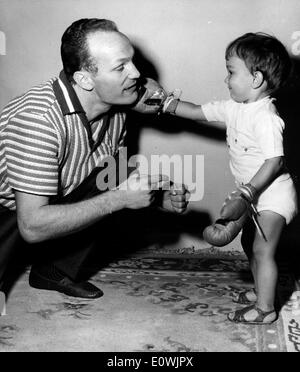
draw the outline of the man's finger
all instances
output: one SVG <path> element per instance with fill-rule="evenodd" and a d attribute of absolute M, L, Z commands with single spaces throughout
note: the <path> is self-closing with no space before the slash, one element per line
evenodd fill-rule
<path fill-rule="evenodd" d="M 177 213 L 181 213 L 185 212 L 186 208 L 186 206 L 182 208 L 174 206 L 173 207 L 174 211 Z"/>
<path fill-rule="evenodd" d="M 148 175 L 148 180 L 150 184 L 156 184 L 161 182 L 165 182 L 169 181 L 169 177 L 166 175 L 162 174 L 158 174 L 156 175 Z"/>
<path fill-rule="evenodd" d="M 138 181 L 141 188 L 149 189 L 153 190 L 166 189 L 170 189 L 170 184 L 169 177 L 165 175 L 161 174 L 153 175 L 143 174 L 138 177 Z"/>
<path fill-rule="evenodd" d="M 187 202 L 182 200 L 177 200 L 179 201 L 175 200 L 175 202 L 173 199 L 172 204 L 172 205 L 178 208 L 185 207 L 183 206 L 187 205 Z"/>
<path fill-rule="evenodd" d="M 145 174 L 140 176 L 140 180 L 143 184 L 147 184 L 146 183 L 150 186 L 150 188 L 156 187 L 159 188 L 163 185 L 165 185 L 170 182 L 168 176 L 162 174 L 150 175 L 147 174 L 146 176 Z"/>
<path fill-rule="evenodd" d="M 171 195 L 190 195 L 190 193 L 188 189 L 187 190 L 186 186 L 181 184 L 182 185 L 173 185 L 171 189 Z"/>

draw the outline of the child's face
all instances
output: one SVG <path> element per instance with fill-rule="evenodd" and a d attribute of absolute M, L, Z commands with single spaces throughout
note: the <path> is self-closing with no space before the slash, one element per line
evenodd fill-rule
<path fill-rule="evenodd" d="M 254 77 L 253 76 L 248 69 L 244 61 L 235 55 L 226 60 L 226 66 L 228 73 L 227 78 L 226 76 L 225 82 L 227 85 L 232 99 L 237 102 L 243 102 L 247 103 L 247 102 L 251 101 L 251 97 L 252 87 Z"/>

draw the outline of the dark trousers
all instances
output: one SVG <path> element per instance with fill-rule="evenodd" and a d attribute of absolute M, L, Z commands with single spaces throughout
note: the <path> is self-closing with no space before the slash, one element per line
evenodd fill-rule
<path fill-rule="evenodd" d="M 24 243 L 21 237 L 18 229 L 17 224 L 16 212 L 8 210 L 8 209 L 0 206 L 0 289 L 2 285 L 2 279 L 6 270 L 6 268 L 12 255 L 13 255 L 16 249 L 21 246 L 22 243 Z"/>
<path fill-rule="evenodd" d="M 99 232 L 97 235 L 97 230 L 101 229 L 101 223 L 98 223 L 77 233 L 61 238 L 41 243 L 34 247 L 35 252 L 39 251 L 40 252 L 45 251 L 49 254 L 48 258 L 42 260 L 35 266 L 44 265 L 50 265 L 52 264 L 62 272 L 75 281 L 83 264 L 90 254 L 96 248 L 99 243 Z M 103 192 L 98 189 L 96 183 L 97 174 L 104 168 L 95 168 L 87 178 L 78 187 L 65 197 L 55 197 L 50 200 L 50 204 L 67 204 L 74 203 L 91 198 Z"/>
<path fill-rule="evenodd" d="M 106 227 L 105 216 L 102 222 L 95 224 L 81 231 L 62 238 L 50 240 L 35 244 L 31 244 L 25 249 L 29 249 L 34 258 L 34 262 L 33 269 L 47 270 L 47 267 L 53 265 L 63 273 L 75 281 L 78 276 L 79 272 L 83 264 L 91 253 L 99 247 L 102 241 L 103 230 Z M 0 207 L 0 282 L 5 271 L 11 255 L 20 245 L 25 244 L 20 235 L 17 224 L 16 212 L 8 210 L 7 208 Z M 96 183 L 97 174 L 104 168 L 100 168 L 95 168 L 87 178 L 72 192 L 64 197 L 55 197 L 50 200 L 50 204 L 64 204 L 75 203 L 95 196 L 103 192 L 98 189 Z M 134 169 L 128 167 L 128 174 Z M 120 182 L 125 181 L 117 179 Z M 118 168 L 117 175 L 119 175 Z"/>

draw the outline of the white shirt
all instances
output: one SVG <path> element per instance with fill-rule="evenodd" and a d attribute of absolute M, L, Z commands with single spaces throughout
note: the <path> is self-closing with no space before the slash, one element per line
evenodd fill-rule
<path fill-rule="evenodd" d="M 279 116 L 273 103 L 274 98 L 266 97 L 258 101 L 250 103 L 238 103 L 232 100 L 212 102 L 202 105 L 202 109 L 205 116 L 208 121 L 213 121 L 224 122 L 226 126 L 227 144 L 229 148 L 230 162 L 230 168 L 235 178 L 238 183 L 248 183 L 267 159 L 284 155 L 283 146 L 283 132 L 285 125 L 283 121 Z"/>

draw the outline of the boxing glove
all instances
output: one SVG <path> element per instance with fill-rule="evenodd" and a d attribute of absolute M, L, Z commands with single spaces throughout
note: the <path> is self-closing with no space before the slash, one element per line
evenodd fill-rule
<path fill-rule="evenodd" d="M 221 247 L 226 245 L 230 243 L 238 234 L 241 230 L 244 224 L 248 217 L 248 213 L 246 211 L 239 219 L 232 221 L 221 219 L 216 220 L 215 223 L 205 228 L 203 232 L 203 238 L 210 244 L 214 246 Z"/>
<path fill-rule="evenodd" d="M 135 111 L 145 114 L 157 114 L 162 109 L 163 103 L 167 97 L 167 94 L 161 86 L 154 80 L 150 78 L 145 78 L 142 85 L 138 88 L 138 96 L 137 101 L 132 108 Z"/>
<path fill-rule="evenodd" d="M 238 190 L 231 193 L 226 199 L 220 212 L 220 218 L 212 225 L 206 227 L 203 233 L 203 236 L 206 241 L 211 244 L 218 247 L 227 245 L 238 235 L 247 219 L 252 213 L 257 213 L 252 203 L 257 195 L 256 189 L 251 184 L 241 185 Z"/>
<path fill-rule="evenodd" d="M 257 189 L 249 183 L 245 185 L 241 185 L 237 191 L 233 191 L 226 199 L 221 209 L 220 214 L 221 219 L 228 220 L 236 220 L 240 218 L 247 210 L 252 210 L 252 212 L 257 213 L 253 204 L 253 202 L 257 196 Z"/>

